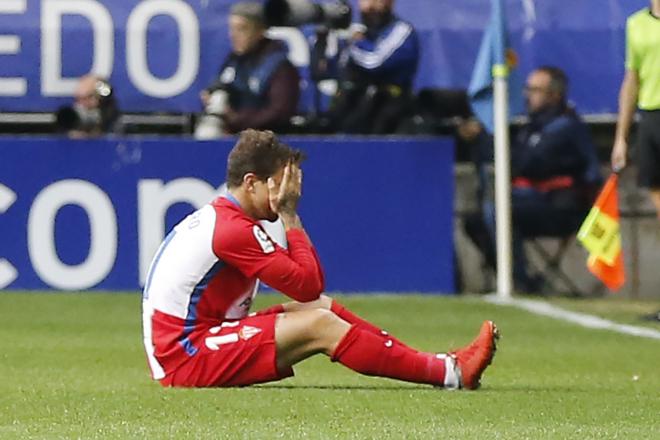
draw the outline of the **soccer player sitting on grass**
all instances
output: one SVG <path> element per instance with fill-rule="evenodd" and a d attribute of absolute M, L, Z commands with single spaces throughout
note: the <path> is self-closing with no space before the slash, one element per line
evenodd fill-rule
<path fill-rule="evenodd" d="M 485 321 L 477 338 L 465 348 L 444 354 L 426 353 L 415 350 L 355 315 L 324 294 L 324 275 L 316 252 L 296 212 L 302 186 L 301 153 L 279 142 L 271 131 L 243 131 L 228 158 L 227 169 L 228 192 L 185 218 L 167 236 L 154 257 L 144 290 L 143 305 L 144 344 L 153 377 L 165 386 L 198 387 L 223 387 L 247 385 L 282 379 L 293 375 L 292 365 L 320 352 L 358 373 L 450 388 L 477 389 L 482 374 L 494 356 L 497 331 L 492 321 Z M 248 313 L 260 280 L 295 300 L 252 314 Z M 288 244 L 288 251 L 277 245 L 260 226 L 259 220 L 275 220 L 279 217 L 284 223 Z"/>

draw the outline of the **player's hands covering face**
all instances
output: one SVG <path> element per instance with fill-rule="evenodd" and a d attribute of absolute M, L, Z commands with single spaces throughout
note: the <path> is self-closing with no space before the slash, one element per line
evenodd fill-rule
<path fill-rule="evenodd" d="M 272 177 L 268 179 L 269 200 L 272 211 L 278 214 L 292 215 L 296 214 L 297 204 L 301 195 L 302 181 L 302 171 L 297 163 L 289 162 L 284 169 L 282 180 L 278 186 Z"/>

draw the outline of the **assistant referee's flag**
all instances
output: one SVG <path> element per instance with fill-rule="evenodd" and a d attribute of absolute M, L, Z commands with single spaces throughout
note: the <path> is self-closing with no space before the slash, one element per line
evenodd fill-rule
<path fill-rule="evenodd" d="M 587 266 L 591 273 L 601 280 L 610 290 L 617 291 L 625 284 L 625 275 L 621 242 L 617 185 L 618 181 L 618 174 L 612 174 L 607 181 L 590 212 L 578 232 L 578 239 L 589 252 Z"/>

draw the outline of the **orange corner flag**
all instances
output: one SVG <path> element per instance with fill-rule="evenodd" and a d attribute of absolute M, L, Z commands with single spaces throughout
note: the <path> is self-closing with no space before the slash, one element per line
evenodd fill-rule
<path fill-rule="evenodd" d="M 618 180 L 618 175 L 612 174 L 607 181 L 590 212 L 578 232 L 578 239 L 589 252 L 587 266 L 591 273 L 602 281 L 610 290 L 617 291 L 622 287 L 625 281 L 625 277 L 621 243 L 617 186 Z"/>

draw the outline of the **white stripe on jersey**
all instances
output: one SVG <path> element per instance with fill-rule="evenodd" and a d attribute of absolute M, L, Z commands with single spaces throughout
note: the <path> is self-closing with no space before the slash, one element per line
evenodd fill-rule
<path fill-rule="evenodd" d="M 350 53 L 355 63 L 360 66 L 366 69 L 374 69 L 380 66 L 400 47 L 401 47 L 408 37 L 412 32 L 412 26 L 407 23 L 401 21 L 396 24 L 391 32 L 382 41 L 378 42 L 373 52 L 363 50 L 355 46 L 351 46 Z"/>
<path fill-rule="evenodd" d="M 216 217 L 215 209 L 210 205 L 206 205 L 186 218 L 173 229 L 174 237 L 158 252 L 147 277 L 148 282 L 145 288 L 145 298 L 152 308 L 159 311 L 186 320 L 191 297 L 195 287 L 219 260 L 213 251 L 212 246 Z"/>
<path fill-rule="evenodd" d="M 145 350 L 153 378 L 157 380 L 165 377 L 165 373 L 154 354 L 155 349 L 152 337 L 152 317 L 155 310 L 184 319 L 188 317 L 188 309 L 195 287 L 218 261 L 212 249 L 212 242 L 216 216 L 213 206 L 207 205 L 186 218 L 177 225 L 160 247 L 148 272 L 143 299 L 143 334 Z"/>
<path fill-rule="evenodd" d="M 165 374 L 163 367 L 158 362 L 154 354 L 155 349 L 152 338 L 152 323 L 153 309 L 149 306 L 148 301 L 143 301 L 143 341 L 149 365 L 154 379 L 157 380 L 164 378 Z"/>

